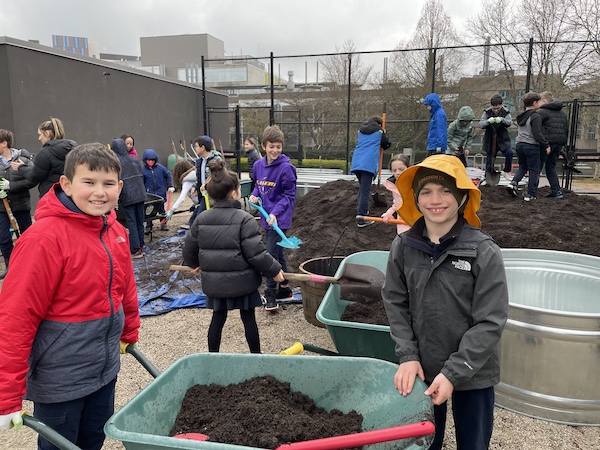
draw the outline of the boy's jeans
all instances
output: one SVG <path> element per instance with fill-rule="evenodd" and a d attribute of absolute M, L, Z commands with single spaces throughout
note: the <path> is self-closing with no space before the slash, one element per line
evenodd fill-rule
<path fill-rule="evenodd" d="M 275 230 L 271 229 L 265 229 L 266 244 L 266 248 L 269 253 L 280 263 L 284 272 L 287 272 L 287 265 L 284 256 L 284 248 L 276 243 L 281 242 L 281 237 Z M 266 285 L 268 289 L 273 289 L 277 287 L 277 284 L 273 278 L 266 277 Z M 287 230 L 281 230 L 285 234 Z"/>
<path fill-rule="evenodd" d="M 34 403 L 34 417 L 40 420 L 79 447 L 88 450 L 100 450 L 105 439 L 103 427 L 114 411 L 114 401 L 116 378 L 98 390 L 82 398 L 60 403 Z M 38 450 L 56 450 L 55 446 L 40 436 L 38 440 Z"/>
<path fill-rule="evenodd" d="M 466 391 L 454 391 L 452 398 L 452 407 L 457 445 L 457 449 L 488 450 L 493 427 L 493 416 L 495 395 L 493 387 L 483 389 Z M 445 431 L 447 408 L 447 401 L 441 405 L 434 406 L 435 424 L 435 440 L 428 450 L 441 450 Z"/>

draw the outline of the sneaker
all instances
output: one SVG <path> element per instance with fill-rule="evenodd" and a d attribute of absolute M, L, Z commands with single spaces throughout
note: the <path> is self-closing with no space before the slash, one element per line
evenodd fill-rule
<path fill-rule="evenodd" d="M 513 197 L 517 197 L 518 189 L 516 185 L 511 183 L 507 186 L 507 190 L 509 194 Z"/>
<path fill-rule="evenodd" d="M 557 193 L 551 193 L 545 196 L 546 198 L 555 199 L 563 199 L 564 196 L 562 192 L 560 191 Z"/>
<path fill-rule="evenodd" d="M 537 197 L 533 196 L 527 192 L 524 192 L 523 195 L 523 200 L 527 202 L 537 199 Z"/>
<path fill-rule="evenodd" d="M 144 257 L 145 256 L 144 249 L 143 247 L 134 253 L 132 253 L 131 258 L 134 259 L 139 259 Z"/>
<path fill-rule="evenodd" d="M 513 177 L 509 172 L 506 172 L 502 171 L 501 174 L 502 177 L 506 180 L 510 182 L 512 181 Z"/>
<path fill-rule="evenodd" d="M 291 288 L 287 287 L 282 287 L 280 286 L 276 294 L 276 299 L 289 299 L 293 298 L 293 294 Z"/>
<path fill-rule="evenodd" d="M 167 224 L 163 224 L 160 226 L 160 230 L 163 231 L 169 231 L 169 226 Z"/>
<path fill-rule="evenodd" d="M 358 222 L 357 225 L 360 228 L 366 227 L 375 223 L 374 221 L 363 221 L 365 220 Z"/>
<path fill-rule="evenodd" d="M 279 306 L 276 299 L 276 290 L 274 289 L 267 289 L 263 298 L 265 311 L 270 312 L 272 312 L 278 310 Z"/>
<path fill-rule="evenodd" d="M 189 230 L 190 228 L 191 227 L 187 224 L 183 224 L 178 227 L 185 230 Z"/>

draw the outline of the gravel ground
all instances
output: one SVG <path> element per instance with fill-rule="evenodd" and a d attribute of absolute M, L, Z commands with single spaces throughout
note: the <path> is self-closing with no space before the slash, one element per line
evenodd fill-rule
<path fill-rule="evenodd" d="M 187 354 L 207 351 L 207 331 L 212 311 L 194 308 L 174 311 L 160 316 L 143 317 L 140 333 L 140 350 L 162 371 Z M 518 449 L 525 450 L 560 449 L 573 449 L 600 450 L 600 427 L 577 427 L 551 423 L 522 416 L 496 407 L 494 431 L 490 448 L 494 450 Z M 301 305 L 284 305 L 276 314 L 267 314 L 260 310 L 256 311 L 263 353 L 277 354 L 297 341 L 308 343 L 331 350 L 336 351 L 326 329 L 313 326 L 304 319 Z M 116 409 L 120 408 L 151 382 L 152 378 L 133 357 L 124 354 L 116 392 Z M 221 348 L 223 352 L 238 353 L 248 353 L 240 317 L 231 313 L 224 330 Z M 20 430 L 0 431 L 0 450 L 32 450 L 36 448 L 36 433 L 25 427 Z M 449 419 L 445 449 L 457 448 L 453 437 L 451 417 Z M 124 449 L 122 443 L 108 439 L 102 450 Z M 188 214 L 181 214 L 173 217 L 172 230 L 181 223 L 187 223 Z M 168 233 L 154 232 L 154 240 L 163 237 Z M 27 403 L 27 407 L 31 412 L 32 406 Z"/>

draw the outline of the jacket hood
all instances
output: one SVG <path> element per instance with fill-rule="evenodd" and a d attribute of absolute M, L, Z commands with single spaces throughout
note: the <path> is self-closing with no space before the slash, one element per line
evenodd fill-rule
<path fill-rule="evenodd" d="M 118 139 L 113 139 L 113 140 L 110 145 L 110 147 L 114 152 L 116 154 L 122 156 L 128 156 L 128 151 L 125 143 L 123 139 L 117 138 Z"/>
<path fill-rule="evenodd" d="M 518 115 L 517 118 L 517 124 L 520 126 L 525 126 L 526 123 L 530 116 L 535 113 L 535 110 L 531 109 L 530 110 L 526 110 Z"/>
<path fill-rule="evenodd" d="M 564 104 L 560 101 L 555 99 L 541 106 L 540 108 L 549 109 L 549 110 L 558 111 L 562 109 Z"/>
<path fill-rule="evenodd" d="M 413 180 L 419 168 L 424 167 L 436 170 L 452 176 L 456 181 L 456 185 L 458 189 L 468 191 L 469 195 L 463 214 L 466 221 L 471 225 L 480 228 L 482 223 L 476 213 L 480 209 L 481 193 L 468 176 L 465 168 L 460 159 L 452 156 L 440 155 L 434 155 L 427 158 L 419 164 L 407 168 L 398 178 L 396 182 L 397 187 L 403 200 L 403 205 L 399 208 L 398 213 L 407 224 L 411 227 L 423 214 L 418 210 L 415 199 L 415 194 L 413 188 Z"/>
<path fill-rule="evenodd" d="M 429 105 L 432 107 L 430 111 L 431 115 L 432 114 L 437 110 L 441 108 L 442 108 L 441 101 L 437 93 L 429 93 L 425 98 L 423 102 L 425 105 Z"/>
<path fill-rule="evenodd" d="M 155 150 L 153 149 L 146 149 L 143 154 L 143 159 L 144 163 L 148 160 L 154 160 L 158 161 L 158 156 Z"/>
<path fill-rule="evenodd" d="M 275 160 L 270 163 L 268 163 L 266 167 L 272 167 L 280 165 L 284 163 L 288 163 L 290 162 L 290 158 L 286 155 L 284 154 L 280 154 L 280 156 Z"/>
<path fill-rule="evenodd" d="M 474 119 L 475 117 L 474 113 L 471 107 L 469 106 L 464 106 L 460 108 L 460 109 L 457 116 L 457 120 L 463 120 L 470 121 Z"/>
<path fill-rule="evenodd" d="M 368 134 L 369 135 L 382 130 L 382 128 L 380 124 L 375 121 L 371 120 L 373 121 L 367 121 L 362 123 L 359 129 L 360 132 L 364 134 Z"/>

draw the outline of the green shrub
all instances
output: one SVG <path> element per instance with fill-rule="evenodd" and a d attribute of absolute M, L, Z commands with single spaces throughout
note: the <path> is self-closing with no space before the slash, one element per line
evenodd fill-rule
<path fill-rule="evenodd" d="M 291 163 L 297 167 L 308 168 L 340 169 L 345 171 L 346 167 L 346 163 L 345 160 L 335 160 L 313 159 L 302 159 L 302 165 L 299 165 L 298 160 L 292 158 Z M 241 172 L 248 172 L 248 162 L 247 158 L 241 158 Z M 230 159 L 229 161 L 231 165 L 231 170 L 236 171 L 237 167 L 237 159 Z"/>

